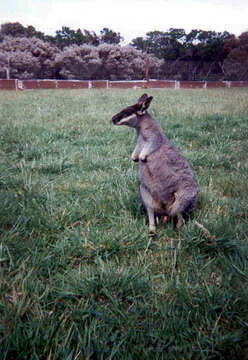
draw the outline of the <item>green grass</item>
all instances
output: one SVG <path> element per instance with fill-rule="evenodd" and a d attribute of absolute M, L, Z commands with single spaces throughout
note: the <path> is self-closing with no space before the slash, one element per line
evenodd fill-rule
<path fill-rule="evenodd" d="M 200 204 L 190 221 L 177 233 L 171 225 L 159 225 L 156 238 L 149 237 L 145 213 L 141 206 L 137 168 L 130 158 L 135 145 L 135 133 L 131 129 L 113 126 L 110 120 L 113 115 L 124 107 L 135 102 L 141 94 L 140 90 L 52 91 L 0 92 L 0 202 L 0 359 L 67 359 L 248 359 L 248 353 L 248 195 L 248 89 L 215 90 L 148 90 L 154 97 L 150 112 L 162 125 L 166 133 L 192 164 L 200 189 Z"/>

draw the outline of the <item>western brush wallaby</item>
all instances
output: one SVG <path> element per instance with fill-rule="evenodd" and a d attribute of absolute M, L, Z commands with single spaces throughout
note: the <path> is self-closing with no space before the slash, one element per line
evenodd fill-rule
<path fill-rule="evenodd" d="M 179 151 L 170 141 L 166 136 L 158 122 L 150 116 L 147 110 L 153 98 L 143 94 L 137 103 L 124 109 L 120 112 L 113 116 L 112 120 L 115 125 L 124 125 L 135 128 L 137 133 L 137 144 L 132 154 L 132 160 L 139 162 L 140 191 L 142 200 L 148 214 L 150 232 L 154 233 L 156 229 L 155 219 L 157 215 L 160 215 L 173 218 L 175 226 L 179 227 L 182 223 L 184 214 L 189 213 L 196 207 L 198 199 L 198 187 L 191 168 L 188 161 L 181 155 Z"/>

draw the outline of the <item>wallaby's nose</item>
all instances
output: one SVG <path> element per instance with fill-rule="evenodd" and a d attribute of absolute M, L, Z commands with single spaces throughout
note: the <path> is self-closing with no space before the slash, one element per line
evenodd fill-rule
<path fill-rule="evenodd" d="M 119 119 L 118 113 L 116 116 L 115 114 L 112 118 L 112 122 L 115 124 L 118 123 Z"/>

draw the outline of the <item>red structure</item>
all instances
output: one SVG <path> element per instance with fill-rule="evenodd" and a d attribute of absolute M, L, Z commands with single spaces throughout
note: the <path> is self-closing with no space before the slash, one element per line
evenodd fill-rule
<path fill-rule="evenodd" d="M 51 89 L 106 89 L 110 88 L 129 89 L 131 88 L 135 89 L 144 88 L 159 88 L 182 89 L 190 89 L 225 88 L 248 87 L 248 81 L 186 81 L 164 80 L 151 80 L 123 81 L 95 80 L 90 81 L 84 80 L 25 80 L 11 79 L 13 80 L 0 79 L 0 90 L 16 90 Z M 146 72 L 147 78 L 150 74 Z"/>

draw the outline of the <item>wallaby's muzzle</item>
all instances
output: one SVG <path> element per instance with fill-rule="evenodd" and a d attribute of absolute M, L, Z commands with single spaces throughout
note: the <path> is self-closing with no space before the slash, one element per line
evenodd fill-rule
<path fill-rule="evenodd" d="M 132 106 L 130 106 L 128 107 L 123 110 L 112 117 L 112 120 L 115 125 L 123 124 L 125 124 L 120 122 L 125 119 L 129 119 L 131 117 L 129 116 L 135 115 L 135 114 L 138 109 L 136 104 Z"/>
<path fill-rule="evenodd" d="M 117 114 L 112 117 L 112 121 L 115 125 L 118 124 L 118 123 L 122 118 L 119 113 Z"/>
<path fill-rule="evenodd" d="M 133 127 L 135 127 L 133 123 L 132 123 L 136 117 L 137 116 L 142 116 L 146 114 L 146 111 L 149 106 L 151 101 L 153 97 L 151 95 L 149 98 L 147 94 L 143 94 L 140 98 L 136 104 L 129 106 L 118 113 L 112 117 L 112 122 L 116 125 L 127 125 Z"/>

